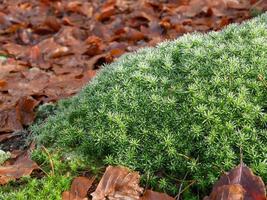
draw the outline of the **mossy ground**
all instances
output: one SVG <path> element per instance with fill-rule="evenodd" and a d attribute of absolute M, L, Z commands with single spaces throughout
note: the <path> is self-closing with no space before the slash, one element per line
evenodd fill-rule
<path fill-rule="evenodd" d="M 175 194 L 182 181 L 185 185 L 196 179 L 196 183 L 191 190 L 197 194 L 205 194 L 209 188 L 218 178 L 221 172 L 226 171 L 238 164 L 240 160 L 241 151 L 244 162 L 267 182 L 267 30 L 267 15 L 265 14 L 241 25 L 232 25 L 221 32 L 213 32 L 206 35 L 199 34 L 187 35 L 176 40 L 159 44 L 156 48 L 146 48 L 135 53 L 122 56 L 119 60 L 101 70 L 97 77 L 76 96 L 67 100 L 60 101 L 53 113 L 45 122 L 39 121 L 32 129 L 38 143 L 49 148 L 61 149 L 63 155 L 73 152 L 81 157 L 98 159 L 106 164 L 120 164 L 141 172 L 143 176 L 143 183 L 155 189 Z"/>
<path fill-rule="evenodd" d="M 24 177 L 19 180 L 13 181 L 6 185 L 0 187 L 0 200 L 61 200 L 62 192 L 66 191 L 70 189 L 71 182 L 75 176 L 83 175 L 98 176 L 103 169 L 101 169 L 99 164 L 92 160 L 94 159 L 89 160 L 70 153 L 63 156 L 58 149 L 56 151 L 52 151 L 48 152 L 41 149 L 36 149 L 32 155 L 32 159 L 36 161 L 41 167 L 42 171 L 36 172 L 38 176 Z"/>
<path fill-rule="evenodd" d="M 110 164 L 120 164 L 141 172 L 147 185 L 160 190 L 175 194 L 180 180 L 197 180 L 195 189 L 202 192 L 218 179 L 221 172 L 229 170 L 240 162 L 240 153 L 242 151 L 244 162 L 248 165 L 267 182 L 267 47 L 267 16 L 266 14 L 241 25 L 232 25 L 220 32 L 212 32 L 206 35 L 199 34 L 187 35 L 176 40 L 159 44 L 156 48 L 146 48 L 135 53 L 122 56 L 119 60 L 101 70 L 97 77 L 75 97 L 60 102 L 54 116 L 49 117 L 47 121 L 38 124 L 33 127 L 33 131 L 39 143 L 50 147 L 63 148 L 66 152 L 74 151 L 83 156 L 93 156 Z"/>

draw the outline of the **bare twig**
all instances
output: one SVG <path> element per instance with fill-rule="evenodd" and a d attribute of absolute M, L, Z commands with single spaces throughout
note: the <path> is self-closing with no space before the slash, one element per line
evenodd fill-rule
<path fill-rule="evenodd" d="M 195 183 L 196 183 L 196 180 L 193 181 L 188 185 L 181 191 L 181 194 L 184 192 L 191 186 Z"/>
<path fill-rule="evenodd" d="M 184 182 L 187 176 L 188 172 L 187 172 L 184 177 L 182 181 L 181 182 L 179 189 L 179 191 L 175 198 L 177 200 L 181 199 L 180 198 L 180 195 L 183 193 L 181 191 L 183 186 L 183 182 Z"/>
<path fill-rule="evenodd" d="M 54 174 L 55 174 L 53 161 L 51 156 L 47 149 L 43 146 L 41 147 L 43 151 L 44 149 L 44 151 L 48 156 L 51 168 L 52 172 L 52 176 L 54 176 Z"/>

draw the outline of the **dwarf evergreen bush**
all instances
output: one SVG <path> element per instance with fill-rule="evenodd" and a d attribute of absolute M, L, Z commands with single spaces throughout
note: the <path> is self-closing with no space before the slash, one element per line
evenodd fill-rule
<path fill-rule="evenodd" d="M 169 182 L 179 183 L 178 179 L 197 180 L 197 190 L 208 186 L 216 180 L 222 171 L 226 171 L 238 164 L 242 153 L 244 162 L 267 182 L 267 15 L 265 14 L 241 25 L 231 25 L 221 32 L 212 32 L 208 34 L 192 34 L 186 35 L 174 41 L 168 41 L 160 44 L 155 48 L 146 48 L 133 53 L 124 55 L 114 63 L 103 67 L 95 79 L 91 82 L 75 97 L 59 102 L 54 115 L 49 117 L 45 122 L 39 123 L 32 128 L 38 142 L 47 146 L 61 148 L 66 151 L 76 151 L 87 156 L 95 157 L 109 164 L 118 164 L 127 166 L 144 174 L 144 180 L 162 189 L 173 190 L 169 186 Z"/>

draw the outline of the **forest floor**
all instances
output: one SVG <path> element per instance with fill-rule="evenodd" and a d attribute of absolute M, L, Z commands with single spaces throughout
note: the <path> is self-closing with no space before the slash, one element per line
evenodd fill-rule
<path fill-rule="evenodd" d="M 53 103 L 61 99 L 69 97 L 75 94 L 94 77 L 103 64 L 112 62 L 126 52 L 132 52 L 143 47 L 154 46 L 161 41 L 174 39 L 187 33 L 217 31 L 232 23 L 239 23 L 265 12 L 267 8 L 267 1 L 263 0 L 152 0 L 95 0 L 91 1 L 81 0 L 77 1 L 59 0 L 52 1 L 48 0 L 2 0 L 0 6 L 0 149 L 11 152 L 12 156 L 25 155 L 25 151 L 28 147 L 27 138 L 28 133 L 27 128 L 35 121 L 37 106 L 47 103 Z"/>

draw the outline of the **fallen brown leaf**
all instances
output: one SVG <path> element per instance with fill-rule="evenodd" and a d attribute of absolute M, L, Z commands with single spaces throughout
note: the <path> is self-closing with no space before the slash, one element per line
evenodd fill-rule
<path fill-rule="evenodd" d="M 4 80 L 0 80 L 0 87 L 3 87 L 7 85 L 7 82 Z"/>
<path fill-rule="evenodd" d="M 266 193 L 265 186 L 261 178 L 257 176 L 254 175 L 251 169 L 246 166 L 246 165 L 242 163 L 239 165 L 228 173 L 227 173 L 221 177 L 219 181 L 214 185 L 212 192 L 210 196 L 203 199 L 207 200 L 262 200 L 266 200 Z"/>
<path fill-rule="evenodd" d="M 0 143 L 6 140 L 7 140 L 12 137 L 12 133 L 3 133 L 5 134 L 0 134 Z"/>
<path fill-rule="evenodd" d="M 108 166 L 95 192 L 92 193 L 93 200 L 104 200 L 108 199 L 113 200 L 138 200 L 143 190 L 139 185 L 140 179 L 140 175 L 136 172 L 131 172 L 128 168 L 122 167 L 116 167 Z"/>
<path fill-rule="evenodd" d="M 214 193 L 208 198 L 205 199 L 208 200 L 243 200 L 244 198 L 245 191 L 241 185 L 237 184 L 232 184 L 234 185 L 225 185 L 217 189 L 216 193 Z"/>
<path fill-rule="evenodd" d="M 38 169 L 39 168 L 37 164 L 33 161 L 30 159 L 30 155 L 29 151 L 26 151 L 26 152 L 17 157 L 13 163 L 9 163 L 8 161 L 8 164 L 3 166 L 0 166 L 0 185 L 3 185 L 9 182 L 9 181 L 18 179 L 22 177 L 23 176 L 27 176 L 31 174 L 34 169 Z"/>
<path fill-rule="evenodd" d="M 0 113 L 0 132 L 10 132 L 14 131 L 21 130 L 23 127 L 20 120 L 19 113 L 16 108 L 4 108 L 6 109 L 2 109 Z"/>
<path fill-rule="evenodd" d="M 76 177 L 72 182 L 71 188 L 70 191 L 67 191 L 63 192 L 62 196 L 62 200 L 87 200 L 87 193 L 90 188 L 91 188 L 92 184 L 93 183 L 95 178 L 90 178 L 90 179 L 86 177 Z"/>
<path fill-rule="evenodd" d="M 23 97 L 18 100 L 17 105 L 13 105 L 16 107 L 12 107 L 4 109 L 0 112 L 0 132 L 10 132 L 20 130 L 22 129 L 24 125 L 29 125 L 33 122 L 35 118 L 35 115 L 34 108 L 40 103 L 34 99 L 30 97 Z"/>
<path fill-rule="evenodd" d="M 140 200 L 175 200 L 174 198 L 167 195 L 167 194 L 155 192 L 151 190 L 146 190 L 142 197 L 141 196 Z"/>
<path fill-rule="evenodd" d="M 30 97 L 23 97 L 21 98 L 20 98 L 16 107 L 16 109 L 19 113 L 19 117 L 22 125 L 31 125 L 35 118 L 35 113 L 34 111 L 35 107 L 40 103 L 34 99 Z"/>

